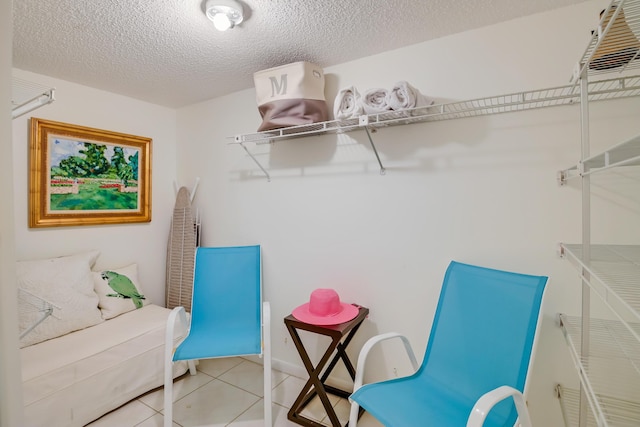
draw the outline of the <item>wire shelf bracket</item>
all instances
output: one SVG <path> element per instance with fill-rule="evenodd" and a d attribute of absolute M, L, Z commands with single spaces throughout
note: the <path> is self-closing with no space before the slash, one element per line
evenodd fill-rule
<path fill-rule="evenodd" d="M 612 147 L 596 155 L 590 157 L 580 162 L 576 165 L 559 172 L 559 179 L 562 185 L 571 179 L 578 177 L 582 177 L 613 168 L 623 166 L 640 166 L 640 134 Z"/>

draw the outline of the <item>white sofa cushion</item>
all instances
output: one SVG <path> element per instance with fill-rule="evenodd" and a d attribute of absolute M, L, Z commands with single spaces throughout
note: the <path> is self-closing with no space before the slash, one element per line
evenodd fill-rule
<path fill-rule="evenodd" d="M 138 310 L 134 310 L 100 324 L 25 348 L 21 349 L 25 422 L 29 427 L 50 426 L 82 426 L 138 396 L 163 384 L 164 362 L 164 336 L 169 309 L 151 304 Z M 186 372 L 186 364 L 177 362 L 174 366 L 174 377 Z"/>
<path fill-rule="evenodd" d="M 17 261 L 16 270 L 19 288 L 23 289 L 32 295 L 53 304 L 54 308 L 53 313 L 24 337 L 20 341 L 20 346 L 24 347 L 66 334 L 70 332 L 98 324 L 103 321 L 98 305 L 98 297 L 94 290 L 94 286 L 91 270 L 99 254 L 98 250 L 81 254 L 29 261 Z M 19 302 L 19 327 L 21 332 L 33 325 L 41 316 L 41 312 L 28 301 L 21 298 Z"/>
<path fill-rule="evenodd" d="M 109 319 L 143 306 L 149 304 L 149 300 L 144 297 L 145 294 L 138 278 L 138 269 L 136 263 L 121 268 L 115 269 L 107 269 L 97 272 L 93 272 L 94 288 L 99 298 L 99 307 L 101 311 L 103 319 Z M 124 285 L 119 285 L 117 283 L 124 283 Z M 116 286 L 115 290 L 112 286 Z M 120 288 L 124 286 L 125 289 Z"/>

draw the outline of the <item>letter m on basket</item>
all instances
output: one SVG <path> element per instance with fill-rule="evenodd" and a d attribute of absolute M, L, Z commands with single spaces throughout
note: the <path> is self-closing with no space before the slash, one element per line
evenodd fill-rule
<path fill-rule="evenodd" d="M 271 90 L 272 88 L 271 96 L 272 98 L 276 96 L 276 94 L 281 95 L 286 95 L 287 89 L 287 74 L 282 74 L 278 80 L 277 76 L 271 76 L 269 77 L 271 84 Z"/>

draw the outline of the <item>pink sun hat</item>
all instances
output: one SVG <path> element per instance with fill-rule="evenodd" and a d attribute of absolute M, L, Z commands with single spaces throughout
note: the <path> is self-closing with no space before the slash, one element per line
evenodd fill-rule
<path fill-rule="evenodd" d="M 341 302 L 338 294 L 334 289 L 318 288 L 311 292 L 310 301 L 294 309 L 292 315 L 298 320 L 309 324 L 318 325 L 334 325 L 346 322 L 356 317 L 359 311 L 358 307 L 353 305 Z"/>

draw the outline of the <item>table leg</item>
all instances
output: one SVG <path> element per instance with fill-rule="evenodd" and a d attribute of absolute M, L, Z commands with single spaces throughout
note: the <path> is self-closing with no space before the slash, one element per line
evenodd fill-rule
<path fill-rule="evenodd" d="M 342 359 L 343 362 L 352 380 L 355 380 L 355 370 L 351 362 L 346 353 L 346 349 L 352 339 L 361 325 L 360 323 L 353 328 L 342 343 L 339 342 L 336 347 L 337 353 L 328 365 L 327 369 L 323 375 L 321 381 L 324 384 L 327 379 L 339 360 Z M 343 397 L 349 397 L 347 396 L 340 396 Z"/>
<path fill-rule="evenodd" d="M 306 369 L 309 375 L 309 379 L 305 384 L 296 400 L 292 406 L 288 414 L 289 419 L 303 425 L 316 427 L 321 425 L 300 415 L 300 412 L 315 395 L 318 395 L 331 421 L 333 427 L 342 427 L 329 400 L 325 388 L 324 381 L 319 378 L 319 376 L 327 362 L 340 343 L 340 337 L 334 337 L 316 367 L 314 367 L 307 352 L 304 347 L 297 331 L 292 326 L 286 325 L 289 331 Z M 340 357 L 340 352 L 332 363 L 332 370 Z M 341 353 L 346 355 L 343 348 Z"/>

